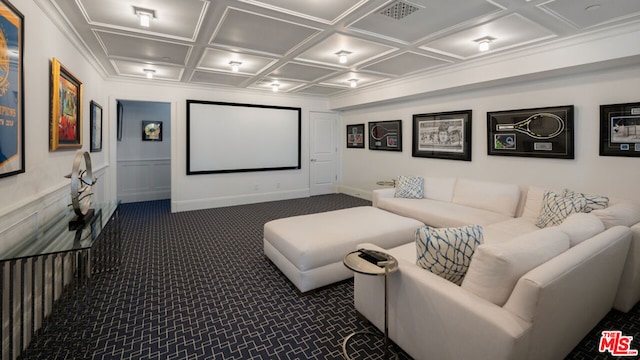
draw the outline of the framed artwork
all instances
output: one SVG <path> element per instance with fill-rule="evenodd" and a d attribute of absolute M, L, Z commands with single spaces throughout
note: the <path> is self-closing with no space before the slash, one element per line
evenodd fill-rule
<path fill-rule="evenodd" d="M 365 130 L 364 124 L 359 124 L 355 125 L 346 125 L 347 137 L 346 142 L 347 140 L 347 148 L 364 148 L 364 128 Z"/>
<path fill-rule="evenodd" d="M 369 149 L 373 150 L 402 151 L 402 124 L 401 120 L 391 120 L 393 121 L 368 122 L 369 134 Z"/>
<path fill-rule="evenodd" d="M 117 100 L 117 141 L 122 141 L 123 123 L 123 106 L 121 102 Z"/>
<path fill-rule="evenodd" d="M 90 103 L 90 152 L 100 152 L 102 149 L 102 129 L 103 119 L 102 114 L 103 110 L 101 106 L 92 100 Z"/>
<path fill-rule="evenodd" d="M 574 159 L 574 105 L 563 106 L 492 112 L 487 112 L 487 129 L 488 155 L 495 155 L 550 158 L 569 159 Z"/>
<path fill-rule="evenodd" d="M 418 157 L 435 158 L 456 160 L 471 161 L 471 128 L 472 110 L 466 110 L 462 111 L 447 112 L 413 115 L 412 157 Z"/>
<path fill-rule="evenodd" d="M 640 103 L 628 103 L 624 104 L 600 105 L 600 156 L 613 156 L 640 157 Z"/>
<path fill-rule="evenodd" d="M 142 141 L 162 141 L 162 121 L 142 121 Z"/>
<path fill-rule="evenodd" d="M 24 16 L 6 0 L 1 0 L 0 5 L 0 52 L 3 56 L 0 65 L 0 106 L 2 113 L 0 120 L 0 178 L 26 172 L 25 171 L 24 83 L 23 69 L 24 35 Z"/>
<path fill-rule="evenodd" d="M 73 149 L 82 147 L 82 83 L 55 58 L 53 58 L 51 64 L 51 108 L 50 131 L 50 151 L 55 151 L 61 149 Z"/>

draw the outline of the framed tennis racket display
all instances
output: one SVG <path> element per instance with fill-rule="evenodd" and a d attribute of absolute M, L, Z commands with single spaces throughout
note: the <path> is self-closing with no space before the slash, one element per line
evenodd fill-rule
<path fill-rule="evenodd" d="M 463 111 L 422 114 L 413 115 L 412 157 L 418 157 L 438 158 L 445 159 L 471 161 L 471 129 L 472 109 Z"/>
<path fill-rule="evenodd" d="M 402 151 L 402 120 L 391 120 L 393 121 L 368 122 L 369 136 L 369 150 Z"/>
<path fill-rule="evenodd" d="M 495 155 L 570 159 L 574 159 L 574 105 L 493 112 L 487 112 L 487 125 L 488 155 Z"/>
<path fill-rule="evenodd" d="M 600 105 L 600 156 L 613 156 L 640 157 L 640 103 L 628 103 L 624 104 Z"/>

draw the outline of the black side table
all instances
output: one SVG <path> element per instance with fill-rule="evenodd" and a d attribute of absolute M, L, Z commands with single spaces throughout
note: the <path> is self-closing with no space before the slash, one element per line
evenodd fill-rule
<path fill-rule="evenodd" d="M 343 262 L 346 267 L 354 271 L 362 274 L 385 277 L 384 302 L 384 336 L 385 360 L 389 357 L 388 318 L 388 290 L 389 274 L 398 270 L 398 262 L 394 257 L 388 254 L 373 250 L 367 250 L 387 259 L 383 261 L 380 261 L 375 264 L 361 257 L 361 251 L 357 250 L 349 253 L 344 257 Z M 354 332 L 346 337 L 343 342 L 342 346 L 345 359 L 350 360 L 347 350 L 347 345 L 350 339 L 355 336 L 360 334 L 379 335 L 379 334 L 367 331 Z M 398 360 L 398 355 L 394 353 L 394 358 Z"/>

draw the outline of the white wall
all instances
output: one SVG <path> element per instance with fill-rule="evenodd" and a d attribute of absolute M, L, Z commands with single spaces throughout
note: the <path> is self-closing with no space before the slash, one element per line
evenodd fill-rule
<path fill-rule="evenodd" d="M 171 196 L 171 103 L 132 101 L 122 101 L 123 110 L 122 133 L 122 140 L 117 142 L 117 170 L 118 174 L 117 189 L 117 198 L 124 203 L 167 199 Z M 162 121 L 162 141 L 142 141 L 142 121 Z"/>
<path fill-rule="evenodd" d="M 309 112 L 314 111 L 328 111 L 327 99 L 258 91 L 231 89 L 217 89 L 189 87 L 178 84 L 111 81 L 107 84 L 110 95 L 109 108 L 115 118 L 115 99 L 128 100 L 167 102 L 171 104 L 171 195 L 172 211 L 182 211 L 309 196 Z M 302 168 L 298 170 L 270 171 L 222 174 L 186 175 L 186 103 L 187 99 L 296 107 L 302 108 Z M 115 131 L 115 123 L 111 123 L 111 131 Z M 116 139 L 112 139 L 112 146 L 115 146 Z M 213 136 L 224 136 L 224 134 L 213 134 Z M 258 153 L 261 149 L 252 149 Z M 166 91 L 169 86 L 171 91 Z"/>
<path fill-rule="evenodd" d="M 399 175 L 458 176 L 484 180 L 557 187 L 570 187 L 587 192 L 595 192 L 640 201 L 638 186 L 640 179 L 640 158 L 599 157 L 599 105 L 640 101 L 637 83 L 640 78 L 640 65 L 628 67 L 590 73 L 558 76 L 552 79 L 522 82 L 517 84 L 489 87 L 440 96 L 428 97 L 381 106 L 374 106 L 343 112 L 343 135 L 347 124 L 365 123 L 373 121 L 403 119 L 403 153 L 357 149 L 346 149 L 343 143 L 342 182 L 342 191 L 369 199 L 376 181 L 395 178 Z M 571 160 L 496 156 L 487 156 L 486 112 L 493 111 L 574 104 L 575 108 L 575 159 Z M 472 132 L 472 162 L 412 157 L 412 114 L 462 110 L 473 109 Z"/>

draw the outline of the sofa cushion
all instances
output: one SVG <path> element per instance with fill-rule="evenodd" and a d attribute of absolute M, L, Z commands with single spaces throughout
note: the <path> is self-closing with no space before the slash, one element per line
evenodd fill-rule
<path fill-rule="evenodd" d="M 574 213 L 584 212 L 587 205 L 587 200 L 583 197 L 566 197 L 552 191 L 547 191 L 544 196 L 541 211 L 536 223 L 538 227 L 543 228 L 548 226 L 557 225 L 561 223 L 570 215 Z"/>
<path fill-rule="evenodd" d="M 416 246 L 417 264 L 433 273 L 458 285 L 461 284 L 469 265 L 472 256 L 476 248 L 482 241 L 482 227 L 478 225 L 474 225 L 457 228 L 444 228 L 422 227 L 418 228 L 416 232 Z"/>
<path fill-rule="evenodd" d="M 583 241 L 594 236 L 599 233 L 603 232 L 605 229 L 603 222 L 595 215 L 591 213 L 574 213 L 569 216 L 559 225 L 556 228 L 569 236 L 570 246 L 574 246 Z"/>
<path fill-rule="evenodd" d="M 422 177 L 399 176 L 396 183 L 395 190 L 395 198 L 403 198 L 422 199 L 424 195 L 424 181 Z"/>
<path fill-rule="evenodd" d="M 563 252 L 569 249 L 569 237 L 558 229 L 548 228 L 525 234 L 503 243 L 485 244 L 478 246 L 472 258 L 467 274 L 461 286 L 465 289 L 499 306 L 505 305 L 519 278 L 525 273 Z"/>
<path fill-rule="evenodd" d="M 586 199 L 587 203 L 586 207 L 585 212 L 590 212 L 594 210 L 603 209 L 607 207 L 609 203 L 609 198 L 603 195 L 587 194 L 574 191 L 570 189 L 565 189 L 563 195 L 566 197 L 581 197 Z"/>
<path fill-rule="evenodd" d="M 640 204 L 629 202 L 620 202 L 603 209 L 594 210 L 592 213 L 601 219 L 606 229 L 619 225 L 627 226 L 629 227 L 640 222 Z"/>
<path fill-rule="evenodd" d="M 520 189 L 518 185 L 501 183 L 477 181 L 466 179 L 458 179 L 456 183 L 452 202 L 458 204 L 480 209 L 484 209 L 511 217 L 515 217 L 520 197 Z"/>
<path fill-rule="evenodd" d="M 438 227 L 456 227 L 470 225 L 484 225 L 512 219 L 511 217 L 501 214 L 482 209 L 475 208 L 452 203 L 429 199 L 379 198 L 376 204 L 378 208 L 403 216 L 413 218 L 418 220 L 429 226 Z"/>
<path fill-rule="evenodd" d="M 442 201 L 447 203 L 452 201 L 456 179 L 455 177 L 424 177 L 424 198 Z"/>
<path fill-rule="evenodd" d="M 509 241 L 518 236 L 535 231 L 540 230 L 533 221 L 527 218 L 519 217 L 518 217 L 484 226 L 483 227 L 483 235 L 484 243 L 488 244 Z"/>

